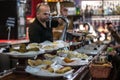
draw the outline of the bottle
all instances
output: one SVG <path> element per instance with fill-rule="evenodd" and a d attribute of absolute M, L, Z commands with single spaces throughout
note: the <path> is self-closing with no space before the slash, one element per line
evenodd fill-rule
<path fill-rule="evenodd" d="M 76 15 L 79 15 L 80 14 L 80 10 L 79 6 L 76 6 Z"/>
<path fill-rule="evenodd" d="M 60 2 L 57 2 L 56 6 L 57 8 L 58 15 L 62 14 L 60 12 Z"/>

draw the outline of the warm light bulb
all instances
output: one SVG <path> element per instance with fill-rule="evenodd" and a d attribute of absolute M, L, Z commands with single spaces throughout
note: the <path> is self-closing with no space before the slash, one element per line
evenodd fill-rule
<path fill-rule="evenodd" d="M 95 38 L 94 37 L 93 42 L 97 42 L 98 40 L 99 39 Z"/>
<path fill-rule="evenodd" d="M 81 30 L 85 30 L 86 29 L 82 26 L 84 25 L 79 25 L 79 29 Z"/>
<path fill-rule="evenodd" d="M 47 2 L 47 0 L 44 0 L 44 2 Z"/>
<path fill-rule="evenodd" d="M 48 2 L 52 2 L 52 0 L 48 0 Z"/>

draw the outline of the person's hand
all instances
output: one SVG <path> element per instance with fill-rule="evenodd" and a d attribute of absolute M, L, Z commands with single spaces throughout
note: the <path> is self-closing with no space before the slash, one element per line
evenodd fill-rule
<path fill-rule="evenodd" d="M 115 45 L 117 46 L 112 46 L 112 48 L 117 49 L 115 48 L 120 48 L 120 45 Z"/>
<path fill-rule="evenodd" d="M 108 54 L 112 56 L 114 56 L 118 53 L 114 50 L 108 53 Z"/>
<path fill-rule="evenodd" d="M 117 52 L 115 50 L 113 47 L 108 47 L 107 50 L 108 54 L 112 56 L 115 56 Z"/>

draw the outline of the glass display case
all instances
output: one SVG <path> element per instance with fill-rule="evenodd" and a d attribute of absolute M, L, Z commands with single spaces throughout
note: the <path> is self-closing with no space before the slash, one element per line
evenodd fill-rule
<path fill-rule="evenodd" d="M 26 0 L 17 0 L 17 13 L 18 17 L 17 15 L 18 19 L 17 17 L 18 23 L 17 27 L 18 25 L 18 39 L 21 39 L 26 37 L 26 20 L 25 16 L 26 18 L 25 14 L 26 10 L 25 11 L 26 7 Z"/>

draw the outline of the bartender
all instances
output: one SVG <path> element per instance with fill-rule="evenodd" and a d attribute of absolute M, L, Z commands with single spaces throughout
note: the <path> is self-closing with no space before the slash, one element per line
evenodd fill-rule
<path fill-rule="evenodd" d="M 58 20 L 53 20 L 53 18 L 50 25 L 49 23 L 51 22 L 49 21 L 50 15 L 50 8 L 48 4 L 44 3 L 40 3 L 37 5 L 36 12 L 36 16 L 34 21 L 32 21 L 34 22 L 30 24 L 29 29 L 29 37 L 30 43 L 35 43 L 33 42 L 38 43 L 40 43 L 46 41 L 51 41 L 52 43 L 53 39 L 53 35 L 52 30 L 53 27 L 57 27 L 59 23 L 61 23 L 58 18 Z"/>

